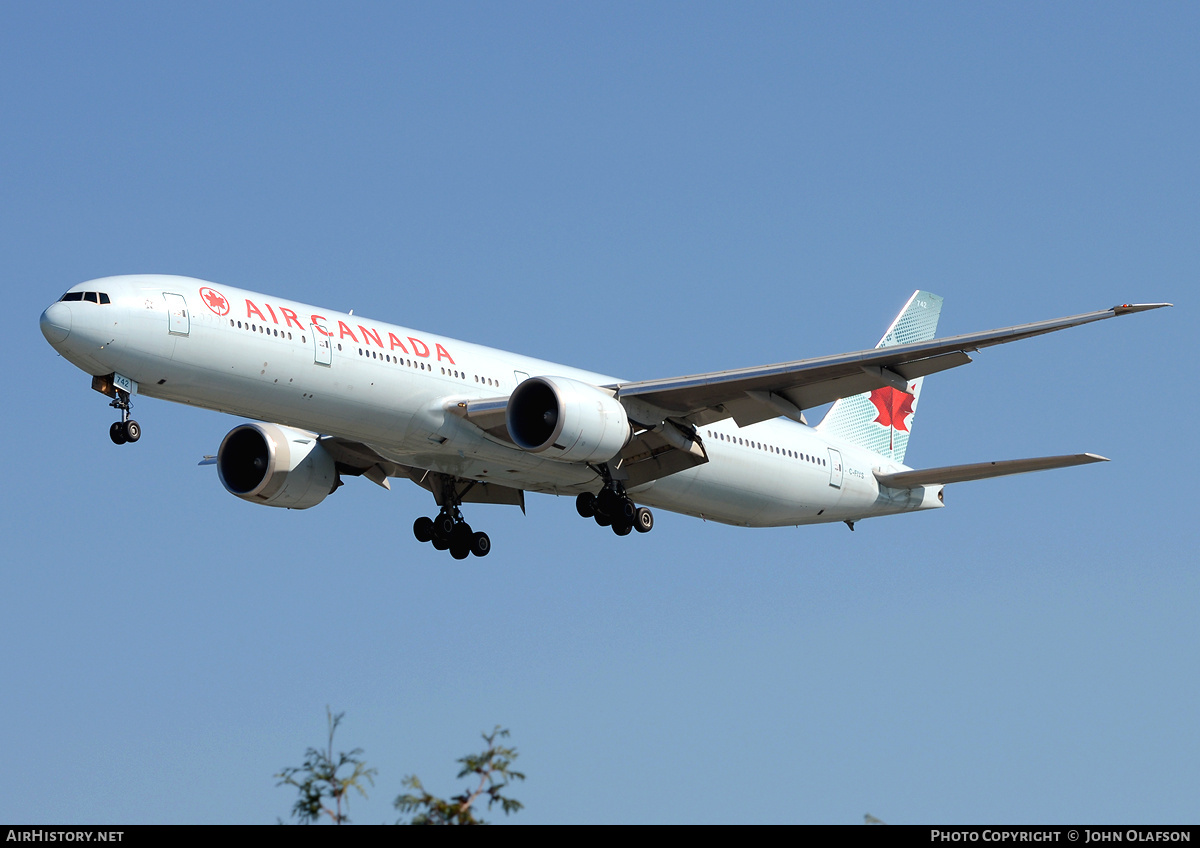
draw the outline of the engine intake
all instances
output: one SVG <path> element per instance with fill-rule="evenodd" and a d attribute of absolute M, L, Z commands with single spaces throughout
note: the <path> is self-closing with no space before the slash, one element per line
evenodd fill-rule
<path fill-rule="evenodd" d="M 284 508 L 304 509 L 317 505 L 337 487 L 338 477 L 334 460 L 320 445 L 315 435 L 271 424 L 241 424 L 226 435 L 218 451 L 217 468 L 221 482 L 229 493 L 254 503 Z"/>
<path fill-rule="evenodd" d="M 558 377 L 534 377 L 521 382 L 510 396 L 506 413 L 506 424 L 510 438 L 521 449 L 564 461 L 581 462 L 604 462 L 613 458 L 630 440 L 632 433 L 627 415 L 622 404 L 608 393 L 592 385 L 571 379 Z"/>

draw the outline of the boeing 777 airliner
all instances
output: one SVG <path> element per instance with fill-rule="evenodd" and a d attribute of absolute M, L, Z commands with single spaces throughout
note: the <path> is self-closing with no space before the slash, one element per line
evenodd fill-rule
<path fill-rule="evenodd" d="M 465 523 L 460 506 L 474 501 L 524 506 L 525 491 L 576 496 L 577 512 L 622 536 L 653 529 L 648 505 L 738 526 L 780 526 L 842 521 L 941 507 L 948 483 L 1103 461 L 1090 453 L 913 470 L 903 463 L 924 376 L 971 362 L 969 351 L 1171 304 L 1138 304 L 967 335 L 934 338 L 943 299 L 926 291 L 915 291 L 876 348 L 847 354 L 667 379 L 628 381 L 267 295 L 180 276 L 134 275 L 98 279 L 73 287 L 41 315 L 41 332 L 61 355 L 85 372 L 122 416 L 109 430 L 114 443 L 137 442 L 142 430 L 129 414 L 134 395 L 167 399 L 254 419 L 230 430 L 211 459 L 226 490 L 252 503 L 298 509 L 313 507 L 341 486 L 343 476 L 362 476 L 386 488 L 391 477 L 407 477 L 433 493 L 441 512 L 415 520 L 414 535 L 459 559 L 488 554 L 491 540 Z M 820 424 L 809 427 L 803 411 L 834 401 Z"/>

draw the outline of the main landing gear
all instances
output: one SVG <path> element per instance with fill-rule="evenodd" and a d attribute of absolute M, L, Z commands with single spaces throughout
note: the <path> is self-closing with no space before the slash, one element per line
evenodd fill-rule
<path fill-rule="evenodd" d="M 597 495 L 587 491 L 577 496 L 576 503 L 577 511 L 582 518 L 593 518 L 599 526 L 610 526 L 617 536 L 627 536 L 633 529 L 645 534 L 654 528 L 654 520 L 652 512 L 644 507 L 637 507 L 625 492 L 623 486 L 615 482 L 609 482 Z"/>
<path fill-rule="evenodd" d="M 110 427 L 110 439 L 117 445 L 136 442 L 140 439 L 140 425 L 130 417 L 130 411 L 132 404 L 129 393 L 118 389 L 116 396 L 109 405 L 121 411 L 123 420 L 113 423 Z"/>
<path fill-rule="evenodd" d="M 490 538 L 484 532 L 473 532 L 471 526 L 464 520 L 458 507 L 454 506 L 450 508 L 444 507 L 434 519 L 424 516 L 417 518 L 413 526 L 414 536 L 421 542 L 431 542 L 436 550 L 449 550 L 453 558 L 461 560 L 472 554 L 481 557 L 488 555 L 491 548 Z"/>

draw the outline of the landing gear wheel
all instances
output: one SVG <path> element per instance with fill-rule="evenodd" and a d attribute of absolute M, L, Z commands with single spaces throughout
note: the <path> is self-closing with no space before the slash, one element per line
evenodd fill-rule
<path fill-rule="evenodd" d="M 608 471 L 602 469 L 605 482 L 604 487 L 595 495 L 587 492 L 577 495 L 576 507 L 579 514 L 585 518 L 592 517 L 600 527 L 611 527 L 616 535 L 625 536 L 635 528 L 642 532 L 646 532 L 653 526 L 653 519 L 648 510 L 638 507 L 626 493 L 623 484 L 612 479 Z"/>
<path fill-rule="evenodd" d="M 595 495 L 590 492 L 585 492 L 578 495 L 576 501 L 576 506 L 578 514 L 585 519 L 594 517 L 597 510 L 597 500 Z"/>
<path fill-rule="evenodd" d="M 443 510 L 434 520 L 434 534 L 435 538 L 439 536 L 449 539 L 453 534 L 456 523 L 453 516 Z"/>
<path fill-rule="evenodd" d="M 619 514 L 621 498 L 612 489 L 604 488 L 596 497 L 596 511 L 604 513 L 611 517 Z"/>
<path fill-rule="evenodd" d="M 473 536 L 473 532 L 469 524 L 463 521 L 455 525 L 450 535 L 451 550 L 454 551 L 456 547 L 469 551 Z"/>
<path fill-rule="evenodd" d="M 430 541 L 436 550 L 449 551 L 454 559 L 462 560 L 472 556 L 485 556 L 490 552 L 491 544 L 488 534 L 473 531 L 471 526 L 464 518 L 460 509 L 463 500 L 476 481 L 466 481 L 447 475 L 436 475 L 440 480 L 440 491 L 435 489 L 435 495 L 441 507 L 439 513 L 433 518 L 418 518 L 414 523 L 414 535 L 421 541 Z M 465 488 L 461 488 L 460 484 L 465 484 Z"/>
<path fill-rule="evenodd" d="M 473 534 L 469 524 L 463 520 L 455 524 L 449 538 L 450 544 L 449 549 L 453 558 L 457 560 L 465 559 L 470 555 L 473 538 Z"/>
<path fill-rule="evenodd" d="M 130 411 L 132 403 L 129 393 L 117 388 L 115 395 L 109 405 L 121 413 L 121 420 L 110 426 L 110 438 L 116 444 L 120 444 L 136 442 L 140 437 L 140 426 L 130 418 Z"/>

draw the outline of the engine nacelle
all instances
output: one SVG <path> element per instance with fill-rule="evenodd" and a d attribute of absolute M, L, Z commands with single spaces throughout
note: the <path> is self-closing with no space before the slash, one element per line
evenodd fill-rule
<path fill-rule="evenodd" d="M 249 423 L 233 428 L 222 441 L 217 458 L 218 473 L 224 487 L 232 494 L 257 504 L 294 509 L 304 509 L 317 505 L 337 487 L 338 477 L 334 460 L 319 444 L 315 435 L 271 424 Z"/>
<path fill-rule="evenodd" d="M 544 454 L 554 459 L 577 462 L 604 462 L 613 458 L 630 440 L 632 432 L 624 406 L 609 394 L 587 383 L 561 377 L 534 377 L 521 382 L 510 396 L 506 413 L 506 424 L 510 438 L 523 450 Z"/>

